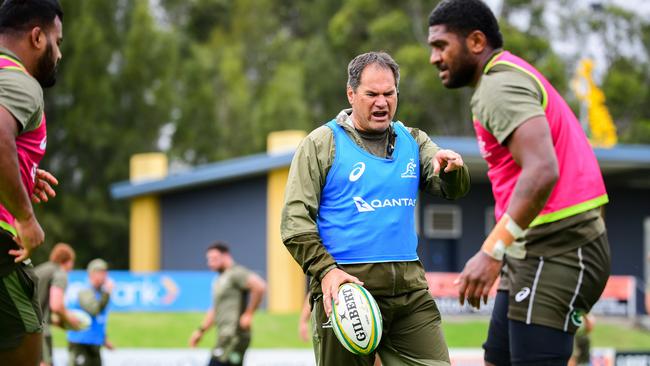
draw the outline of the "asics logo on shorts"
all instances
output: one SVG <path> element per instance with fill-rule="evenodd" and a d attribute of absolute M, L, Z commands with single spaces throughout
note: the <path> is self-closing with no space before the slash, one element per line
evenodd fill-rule
<path fill-rule="evenodd" d="M 530 288 L 526 287 L 523 287 L 515 296 L 515 301 L 517 302 L 521 302 L 527 298 L 531 292 Z"/>
<path fill-rule="evenodd" d="M 349 179 L 352 183 L 353 182 L 357 181 L 363 174 L 365 170 L 365 163 L 361 162 L 357 162 L 353 167 L 353 169 L 350 173 L 349 175 Z"/>

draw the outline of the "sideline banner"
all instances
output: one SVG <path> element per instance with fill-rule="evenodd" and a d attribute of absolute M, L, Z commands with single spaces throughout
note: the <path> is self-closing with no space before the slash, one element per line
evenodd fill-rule
<path fill-rule="evenodd" d="M 127 271 L 109 271 L 109 277 L 114 281 L 115 285 L 110 301 L 110 311 L 144 311 L 148 312 L 165 311 L 206 311 L 211 305 L 211 285 L 217 274 L 207 271 L 163 271 L 147 273 L 134 273 Z M 76 298 L 79 291 L 88 286 L 86 271 L 71 271 L 69 274 L 68 287 L 66 291 L 66 303 L 69 304 Z"/>
<path fill-rule="evenodd" d="M 476 310 L 467 304 L 461 306 L 458 300 L 458 287 L 453 283 L 460 273 L 446 272 L 427 272 L 426 276 L 430 292 L 435 299 L 440 310 L 443 315 L 459 315 L 472 314 L 487 315 L 491 314 L 498 285 L 498 279 L 490 292 L 487 305 L 481 304 L 481 310 Z M 632 276 L 610 276 L 604 291 L 600 299 L 593 307 L 592 312 L 597 315 L 634 317 L 636 314 L 636 279 Z"/>

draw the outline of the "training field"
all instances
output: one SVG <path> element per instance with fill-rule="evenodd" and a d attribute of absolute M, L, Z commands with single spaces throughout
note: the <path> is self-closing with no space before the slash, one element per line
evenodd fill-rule
<path fill-rule="evenodd" d="M 117 348 L 180 348 L 187 347 L 187 342 L 192 331 L 197 328 L 203 318 L 203 313 L 111 313 L 108 322 L 108 336 Z M 252 348 L 310 348 L 312 343 L 300 341 L 297 332 L 298 314 L 273 315 L 258 311 L 254 322 Z M 624 350 L 650 350 L 650 332 L 641 331 L 631 326 L 625 321 L 614 321 L 610 319 L 598 319 L 592 338 L 592 347 L 603 347 Z M 487 318 L 449 317 L 443 318 L 443 328 L 450 348 L 480 348 L 486 334 L 488 323 Z M 55 347 L 65 347 L 65 334 L 57 327 L 53 332 Z M 213 346 L 215 342 L 215 331 L 208 331 L 200 345 L 206 348 Z"/>

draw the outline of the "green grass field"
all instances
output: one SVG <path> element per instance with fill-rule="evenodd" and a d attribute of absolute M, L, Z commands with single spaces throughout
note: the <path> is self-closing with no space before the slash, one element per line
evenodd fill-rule
<path fill-rule="evenodd" d="M 203 314 L 199 313 L 111 313 L 108 322 L 108 336 L 117 347 L 140 348 L 180 348 L 187 347 L 190 334 L 200 324 Z M 301 341 L 297 335 L 298 314 L 272 315 L 260 311 L 255 317 L 252 348 L 311 348 L 311 343 Z M 641 331 L 621 323 L 599 320 L 592 336 L 593 347 L 610 347 L 618 349 L 641 349 L 650 350 L 650 332 Z M 442 325 L 450 348 L 480 348 L 486 334 L 488 324 L 485 318 L 474 319 L 446 317 Z M 55 347 L 65 347 L 65 333 L 57 328 L 53 331 Z M 201 344 L 202 347 L 211 347 L 215 341 L 215 331 L 207 332 Z"/>

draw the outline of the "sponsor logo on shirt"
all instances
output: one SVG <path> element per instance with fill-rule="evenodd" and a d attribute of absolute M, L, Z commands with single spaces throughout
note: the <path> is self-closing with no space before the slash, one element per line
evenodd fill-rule
<path fill-rule="evenodd" d="M 377 209 L 389 208 L 402 207 L 415 207 L 417 199 L 407 198 L 375 199 L 371 200 L 369 203 L 361 197 L 357 196 L 352 198 L 357 208 L 358 212 L 369 212 L 374 211 Z"/>
<path fill-rule="evenodd" d="M 361 162 L 359 162 L 354 165 L 352 170 L 349 175 L 349 179 L 352 183 L 353 182 L 357 181 L 363 174 L 365 170 L 365 163 Z"/>
<path fill-rule="evenodd" d="M 515 301 L 517 302 L 521 302 L 527 298 L 531 292 L 530 288 L 528 287 L 523 287 L 515 296 Z"/>
<path fill-rule="evenodd" d="M 408 163 L 407 164 L 405 172 L 401 174 L 401 178 L 417 178 L 417 176 L 415 172 L 415 170 L 417 166 L 414 161 L 414 159 L 410 159 L 410 162 Z"/>
<path fill-rule="evenodd" d="M 46 149 L 47 141 L 47 137 L 44 137 L 40 144 L 40 149 L 44 151 Z"/>

